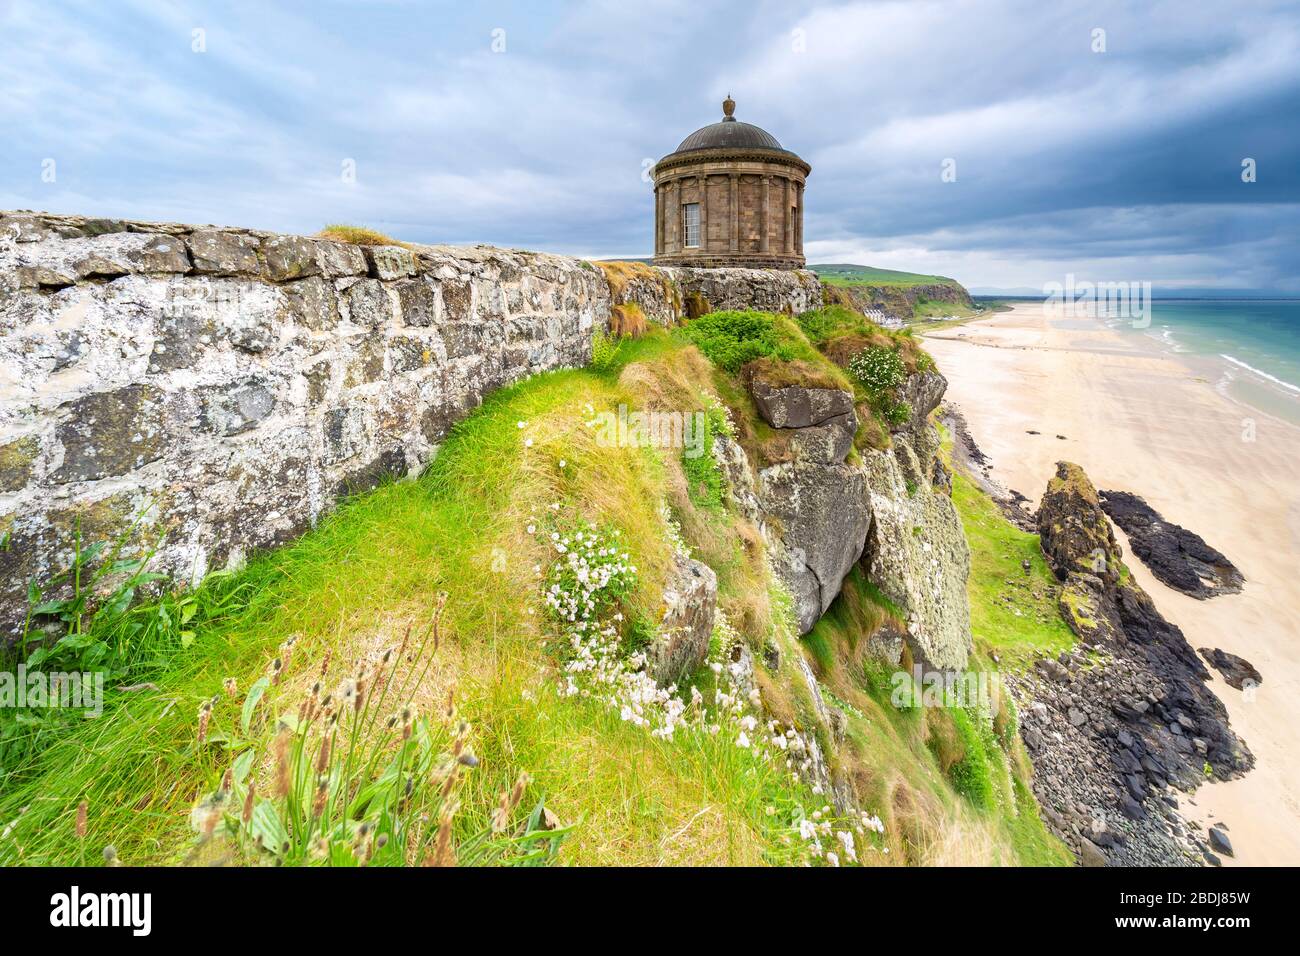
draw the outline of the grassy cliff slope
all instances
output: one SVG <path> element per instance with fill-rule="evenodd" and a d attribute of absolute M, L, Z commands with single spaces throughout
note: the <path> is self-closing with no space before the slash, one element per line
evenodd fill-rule
<path fill-rule="evenodd" d="M 57 650 L 70 669 L 89 646 L 112 647 L 118 666 L 97 719 L 0 725 L 0 863 L 74 863 L 112 857 L 133 864 L 192 862 L 375 863 L 464 862 L 624 865 L 797 864 L 1063 863 L 1069 855 L 1044 831 L 1026 784 L 1030 771 L 1008 706 L 1001 717 L 897 700 L 897 681 L 865 653 L 874 633 L 895 623 L 893 609 L 857 572 L 813 634 L 795 638 L 788 595 L 773 576 L 759 531 L 726 505 L 718 463 L 665 449 L 604 440 L 596 419 L 628 409 L 702 409 L 709 428 L 734 429 L 748 453 L 776 456 L 778 441 L 746 405 L 737 375 L 718 359 L 704 323 L 697 331 L 651 331 L 641 339 L 598 343 L 592 368 L 545 374 L 497 392 L 453 432 L 426 474 L 351 499 L 302 539 L 190 591 L 150 599 L 123 613 L 92 615 L 82 639 Z M 716 571 L 719 614 L 707 663 L 673 689 L 682 706 L 644 696 L 634 663 L 664 613 L 667 584 L 682 550 Z M 764 359 L 839 379 L 844 373 L 815 346 L 838 338 L 813 316 L 800 323 L 769 315 L 775 337 Z M 809 783 L 790 747 L 815 742 L 840 778 L 850 780 L 857 809 L 846 814 Z M 590 667 L 554 589 L 590 596 L 607 646 Z M 1036 648 L 1057 641 L 1055 629 L 1034 617 L 1006 640 Z M 582 548 L 605 583 L 574 585 L 565 552 Z M 602 667 L 614 675 L 609 685 L 575 683 Z M 982 508 L 964 492 L 963 515 Z M 975 582 L 971 598 L 984 603 L 987 589 Z"/>

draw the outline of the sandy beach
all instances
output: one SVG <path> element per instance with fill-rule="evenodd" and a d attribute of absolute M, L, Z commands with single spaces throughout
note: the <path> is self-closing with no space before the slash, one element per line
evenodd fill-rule
<path fill-rule="evenodd" d="M 1295 567 L 1300 548 L 1300 428 L 1226 397 L 1179 360 L 1096 323 L 1046 315 L 1040 304 L 1018 304 L 1008 313 L 927 334 L 925 343 L 950 383 L 947 398 L 960 407 L 980 448 L 993 461 L 990 476 L 1036 503 L 1060 459 L 1081 464 L 1098 488 L 1136 492 L 1167 519 L 1193 530 L 1235 562 L 1247 580 L 1243 593 L 1199 601 L 1160 584 L 1130 551 L 1118 528 L 1130 568 L 1167 618 L 1181 627 L 1193 647 L 1218 647 L 1246 658 L 1262 672 L 1263 683 L 1249 700 L 1214 673 L 1213 687 L 1228 708 L 1233 728 L 1257 757 L 1257 767 L 1240 780 L 1207 785 L 1180 802 L 1187 819 L 1225 824 L 1237 855 L 1224 865 L 1300 865 L 1300 707 L 1300 576 Z"/>

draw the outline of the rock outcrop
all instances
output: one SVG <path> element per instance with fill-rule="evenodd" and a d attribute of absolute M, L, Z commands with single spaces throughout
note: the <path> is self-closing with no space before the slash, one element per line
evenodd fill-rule
<path fill-rule="evenodd" d="M 647 650 L 647 670 L 659 685 L 667 686 L 678 682 L 703 664 L 707 656 L 716 611 L 717 577 L 714 571 L 704 563 L 679 554 L 671 577 L 667 583 L 663 595 L 664 608 L 654 641 Z"/>
<path fill-rule="evenodd" d="M 947 382 L 935 371 L 911 375 L 899 391 L 912 406 L 912 417 L 893 433 L 889 450 L 863 450 L 872 514 L 872 521 L 864 564 L 869 579 L 900 609 L 908 627 L 905 639 L 914 660 L 939 670 L 958 670 L 965 666 L 972 645 L 966 584 L 970 568 L 970 554 L 959 516 L 950 497 L 950 480 L 938 459 L 939 438 L 928 417 L 941 401 Z"/>
<path fill-rule="evenodd" d="M 1140 497 L 1127 492 L 1101 491 L 1099 497 L 1103 511 L 1128 535 L 1133 553 L 1143 561 L 1158 580 L 1174 589 L 1202 600 L 1218 595 L 1241 592 L 1245 579 L 1230 560 L 1192 531 L 1167 521 Z"/>
<path fill-rule="evenodd" d="M 663 267 L 659 271 L 668 276 L 678 290 L 683 311 L 688 317 L 716 310 L 750 309 L 781 314 L 796 314 L 820 307 L 822 303 L 822 286 L 815 274 L 807 270 Z"/>
<path fill-rule="evenodd" d="M 1088 838 L 1113 854 L 1115 861 L 1134 863 L 1197 862 L 1197 842 L 1172 811 L 1170 788 L 1192 790 L 1210 775 L 1224 780 L 1252 766 L 1254 758 L 1229 727 L 1226 709 L 1206 684 L 1208 673 L 1177 627 L 1161 617 L 1148 595 L 1132 581 L 1092 483 L 1078 466 L 1062 461 L 1043 498 L 1037 519 L 1043 552 L 1061 584 L 1061 612 L 1081 643 L 1073 653 L 1039 662 L 1019 690 L 1034 700 L 1023 722 L 1023 736 L 1039 770 L 1035 778 L 1041 800 L 1046 806 L 1067 809 L 1082 804 L 1104 824 Z"/>
<path fill-rule="evenodd" d="M 742 512 L 761 527 L 772 547 L 777 570 L 794 597 L 799 633 L 808 633 L 840 592 L 844 578 L 857 562 L 906 623 L 906 631 L 876 644 L 896 664 L 906 643 L 914 660 L 938 669 L 955 670 L 965 667 L 971 643 L 966 583 L 971 560 L 959 517 L 950 497 L 950 478 L 938 459 L 939 438 L 928 417 L 941 400 L 947 382 L 933 370 L 912 375 L 899 391 L 912 408 L 912 416 L 897 428 L 886 450 L 866 448 L 851 454 L 859 419 L 851 393 L 822 380 L 809 369 L 807 381 L 799 381 L 800 363 L 786 363 L 775 369 L 758 362 L 746 367 L 744 378 L 760 417 L 783 438 L 788 455 L 752 474 L 743 450 L 731 440 L 720 440 L 715 452 L 727 475 L 732 498 Z"/>
<path fill-rule="evenodd" d="M 792 458 L 759 470 L 753 494 L 765 535 L 778 545 L 777 568 L 793 595 L 800 634 L 809 632 L 837 595 L 845 577 L 863 553 L 870 519 L 865 477 L 859 465 L 846 463 L 858 424 L 850 391 L 767 380 L 758 365 L 746 369 L 746 378 L 760 416 L 774 428 L 789 433 Z"/>
<path fill-rule="evenodd" d="M 1261 673 L 1246 659 L 1218 648 L 1203 648 L 1198 649 L 1200 653 L 1210 665 L 1219 671 L 1226 683 L 1238 690 L 1256 689 L 1263 681 Z"/>
<path fill-rule="evenodd" d="M 899 328 L 912 320 L 918 303 L 931 302 L 949 304 L 955 309 L 971 309 L 973 304 L 968 292 L 956 283 L 930 283 L 910 286 L 877 286 L 866 284 L 827 285 L 827 299 L 843 304 L 860 312 L 887 328 Z"/>
<path fill-rule="evenodd" d="M 716 310 L 754 310 L 793 315 L 817 308 L 822 304 L 822 287 L 816 275 L 806 270 L 722 268 L 658 267 L 631 261 L 607 261 L 598 263 L 609 278 L 614 308 L 634 308 L 649 322 L 670 327 L 681 320 Z"/>

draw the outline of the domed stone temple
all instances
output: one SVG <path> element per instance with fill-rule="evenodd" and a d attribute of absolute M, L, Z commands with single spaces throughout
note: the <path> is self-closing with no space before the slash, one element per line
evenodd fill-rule
<path fill-rule="evenodd" d="M 654 264 L 672 266 L 773 268 L 792 269 L 803 268 L 803 214 L 805 181 L 812 167 L 760 127 L 735 120 L 735 103 L 729 96 L 723 103 L 723 120 L 697 130 L 655 165 L 653 172 L 656 202 Z"/>

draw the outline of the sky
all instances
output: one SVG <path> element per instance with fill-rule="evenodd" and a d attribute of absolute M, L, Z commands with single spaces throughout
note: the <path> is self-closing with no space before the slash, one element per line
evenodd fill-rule
<path fill-rule="evenodd" d="M 184 0 L 0 0 L 0 207 L 313 233 L 329 222 L 367 225 L 408 241 L 494 244 L 606 258 L 652 254 L 654 193 L 645 170 L 695 129 L 721 119 L 721 99 L 732 93 L 738 118 L 762 126 L 813 165 L 806 193 L 806 253 L 810 262 L 847 262 L 952 276 L 973 289 L 1038 291 L 1049 281 L 1150 281 L 1159 291 L 1246 290 L 1300 295 L 1300 4 L 1257 2 L 870 2 L 589 0 L 571 3 L 386 0 L 191 2 Z M 1253 160 L 1254 182 L 1243 181 L 1245 161 Z"/>

